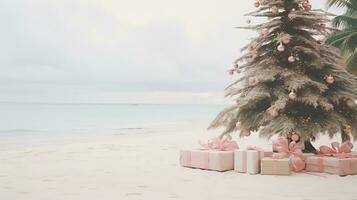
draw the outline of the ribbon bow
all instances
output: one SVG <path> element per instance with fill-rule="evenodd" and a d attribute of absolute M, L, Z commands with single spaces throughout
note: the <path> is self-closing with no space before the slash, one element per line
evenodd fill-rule
<path fill-rule="evenodd" d="M 223 151 L 227 151 L 237 149 L 239 148 L 237 142 L 232 140 L 231 138 L 225 138 L 221 139 L 217 138 L 213 138 L 206 143 L 199 142 L 202 147 L 203 150 L 210 150 Z"/>
<path fill-rule="evenodd" d="M 296 143 L 294 141 L 289 144 L 288 140 L 284 138 L 280 138 L 276 140 L 275 140 L 273 145 L 278 153 L 273 153 L 273 158 L 277 159 L 288 158 L 290 159 L 290 165 L 293 171 L 297 172 L 303 170 L 305 167 L 305 163 L 303 159 L 302 158 L 303 152 L 301 151 L 305 148 L 303 143 L 301 142 Z"/>
<path fill-rule="evenodd" d="M 330 156 L 342 158 L 347 158 L 352 156 L 353 157 L 351 153 L 353 146 L 354 145 L 350 142 L 348 141 L 341 144 L 338 142 L 333 142 L 331 143 L 331 147 L 324 145 L 320 146 L 319 149 L 320 150 L 319 153 L 325 156 Z"/>

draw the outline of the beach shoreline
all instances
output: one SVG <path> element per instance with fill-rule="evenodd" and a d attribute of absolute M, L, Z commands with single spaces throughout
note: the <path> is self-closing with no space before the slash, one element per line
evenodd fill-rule
<path fill-rule="evenodd" d="M 211 137 L 214 133 L 206 135 L 205 131 L 198 130 L 196 131 L 175 131 L 167 133 L 128 135 L 117 137 L 101 139 L 94 141 L 80 142 L 53 147 L 48 146 L 26 149 L 0 150 L 0 199 L 8 200 L 13 199 L 19 200 L 64 199 L 88 200 L 95 199 L 206 199 L 278 199 L 337 199 L 343 197 L 347 199 L 357 199 L 357 192 L 354 188 L 357 183 L 357 176 L 340 177 L 335 175 L 325 175 L 321 177 L 301 173 L 286 177 L 239 174 L 232 171 L 223 173 L 194 169 L 184 168 L 179 165 L 179 149 L 197 146 L 197 140 L 203 137 Z M 301 191 L 298 195 L 292 191 Z"/>

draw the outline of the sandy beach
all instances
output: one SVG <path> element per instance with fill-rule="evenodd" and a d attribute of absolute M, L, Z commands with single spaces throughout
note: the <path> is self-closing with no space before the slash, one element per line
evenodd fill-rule
<path fill-rule="evenodd" d="M 355 189 L 357 182 L 357 176 L 340 177 L 333 175 L 316 176 L 305 174 L 295 174 L 286 177 L 238 174 L 232 171 L 221 173 L 180 167 L 178 161 L 179 149 L 197 146 L 196 141 L 204 136 L 208 137 L 204 132 L 205 131 L 181 131 L 165 133 L 159 133 L 132 135 L 126 135 L 92 141 L 80 142 L 52 147 L 50 145 L 25 149 L 4 150 L 0 151 L 0 199 L 5 200 L 67 200 L 128 199 L 214 199 L 273 199 L 277 200 L 284 199 L 314 199 L 334 200 L 342 197 L 347 200 L 357 199 L 357 193 Z M 239 143 L 244 146 L 252 140 L 257 140 L 253 136 L 248 140 Z M 270 145 L 263 140 L 259 140 L 264 147 Z"/>

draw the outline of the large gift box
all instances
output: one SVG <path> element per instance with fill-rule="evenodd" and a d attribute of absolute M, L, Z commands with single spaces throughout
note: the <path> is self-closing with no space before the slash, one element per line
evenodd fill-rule
<path fill-rule="evenodd" d="M 318 172 L 322 173 L 323 172 L 331 174 L 342 175 L 353 175 L 357 174 L 357 158 L 340 158 L 336 157 L 318 156 L 312 156 L 307 158 L 306 163 L 306 171 L 313 172 Z"/>
<path fill-rule="evenodd" d="M 218 171 L 226 171 L 234 169 L 234 150 L 238 148 L 238 144 L 230 138 L 221 139 L 216 138 L 209 140 L 206 144 L 201 143 L 202 149 L 182 150 L 180 152 L 180 164 L 185 167 L 195 168 L 202 169 Z"/>
<path fill-rule="evenodd" d="M 185 167 L 197 168 L 202 169 L 218 171 L 226 171 L 234 169 L 234 151 L 223 151 L 201 150 L 181 150 L 180 153 L 180 164 Z"/>
<path fill-rule="evenodd" d="M 263 158 L 261 161 L 261 174 L 264 175 L 289 175 L 291 174 L 290 165 L 290 159 L 288 158 L 277 159 L 271 158 Z"/>
<path fill-rule="evenodd" d="M 262 158 L 267 157 L 271 157 L 273 153 L 274 152 L 265 151 L 259 148 L 253 148 L 249 147 L 245 150 L 237 150 L 235 151 L 234 160 L 235 160 L 234 165 L 234 169 L 236 172 L 254 174 L 258 174 L 260 171 L 260 162 Z"/>
<path fill-rule="evenodd" d="M 357 156 L 352 152 L 353 144 L 349 142 L 345 142 L 341 145 L 337 142 L 332 142 L 331 147 L 323 145 L 319 149 L 320 155 L 313 156 L 309 156 L 306 160 L 306 171 L 315 172 L 322 172 L 339 175 L 353 175 L 357 174 Z"/>

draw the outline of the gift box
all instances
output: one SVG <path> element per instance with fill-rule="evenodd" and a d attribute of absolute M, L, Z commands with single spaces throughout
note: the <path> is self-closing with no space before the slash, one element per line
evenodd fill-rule
<path fill-rule="evenodd" d="M 313 156 L 317 155 L 313 153 L 303 153 L 302 157 L 305 162 L 307 158 Z"/>
<path fill-rule="evenodd" d="M 288 158 L 276 159 L 270 158 L 263 158 L 261 161 L 261 174 L 264 175 L 289 175 L 291 174 L 290 165 L 290 163 L 289 165 L 290 159 Z"/>
<path fill-rule="evenodd" d="M 234 162 L 235 160 L 234 167 L 235 171 L 241 173 L 258 174 L 260 171 L 260 160 L 265 157 L 271 157 L 273 153 L 274 152 L 265 151 L 261 149 L 257 148 L 247 148 L 247 150 L 237 150 L 235 151 Z"/>
<path fill-rule="evenodd" d="M 318 172 L 322 173 L 323 172 L 331 174 L 342 175 L 340 176 L 347 175 L 353 175 L 357 174 L 357 157 L 346 158 L 342 158 L 330 156 L 311 156 L 306 159 L 306 171 L 313 172 Z"/>
<path fill-rule="evenodd" d="M 214 138 L 210 140 L 205 143 L 200 142 L 201 149 L 186 150 L 180 150 L 180 164 L 185 167 L 204 169 L 208 170 L 221 171 L 226 171 L 234 169 L 234 150 L 239 149 L 237 142 L 233 141 L 229 135 L 224 138 Z"/>
<path fill-rule="evenodd" d="M 220 172 L 234 169 L 234 151 L 220 151 L 206 150 L 202 150 L 196 149 L 198 150 L 181 150 L 180 153 L 180 164 L 185 167 L 195 168 L 209 170 L 220 171 Z"/>

